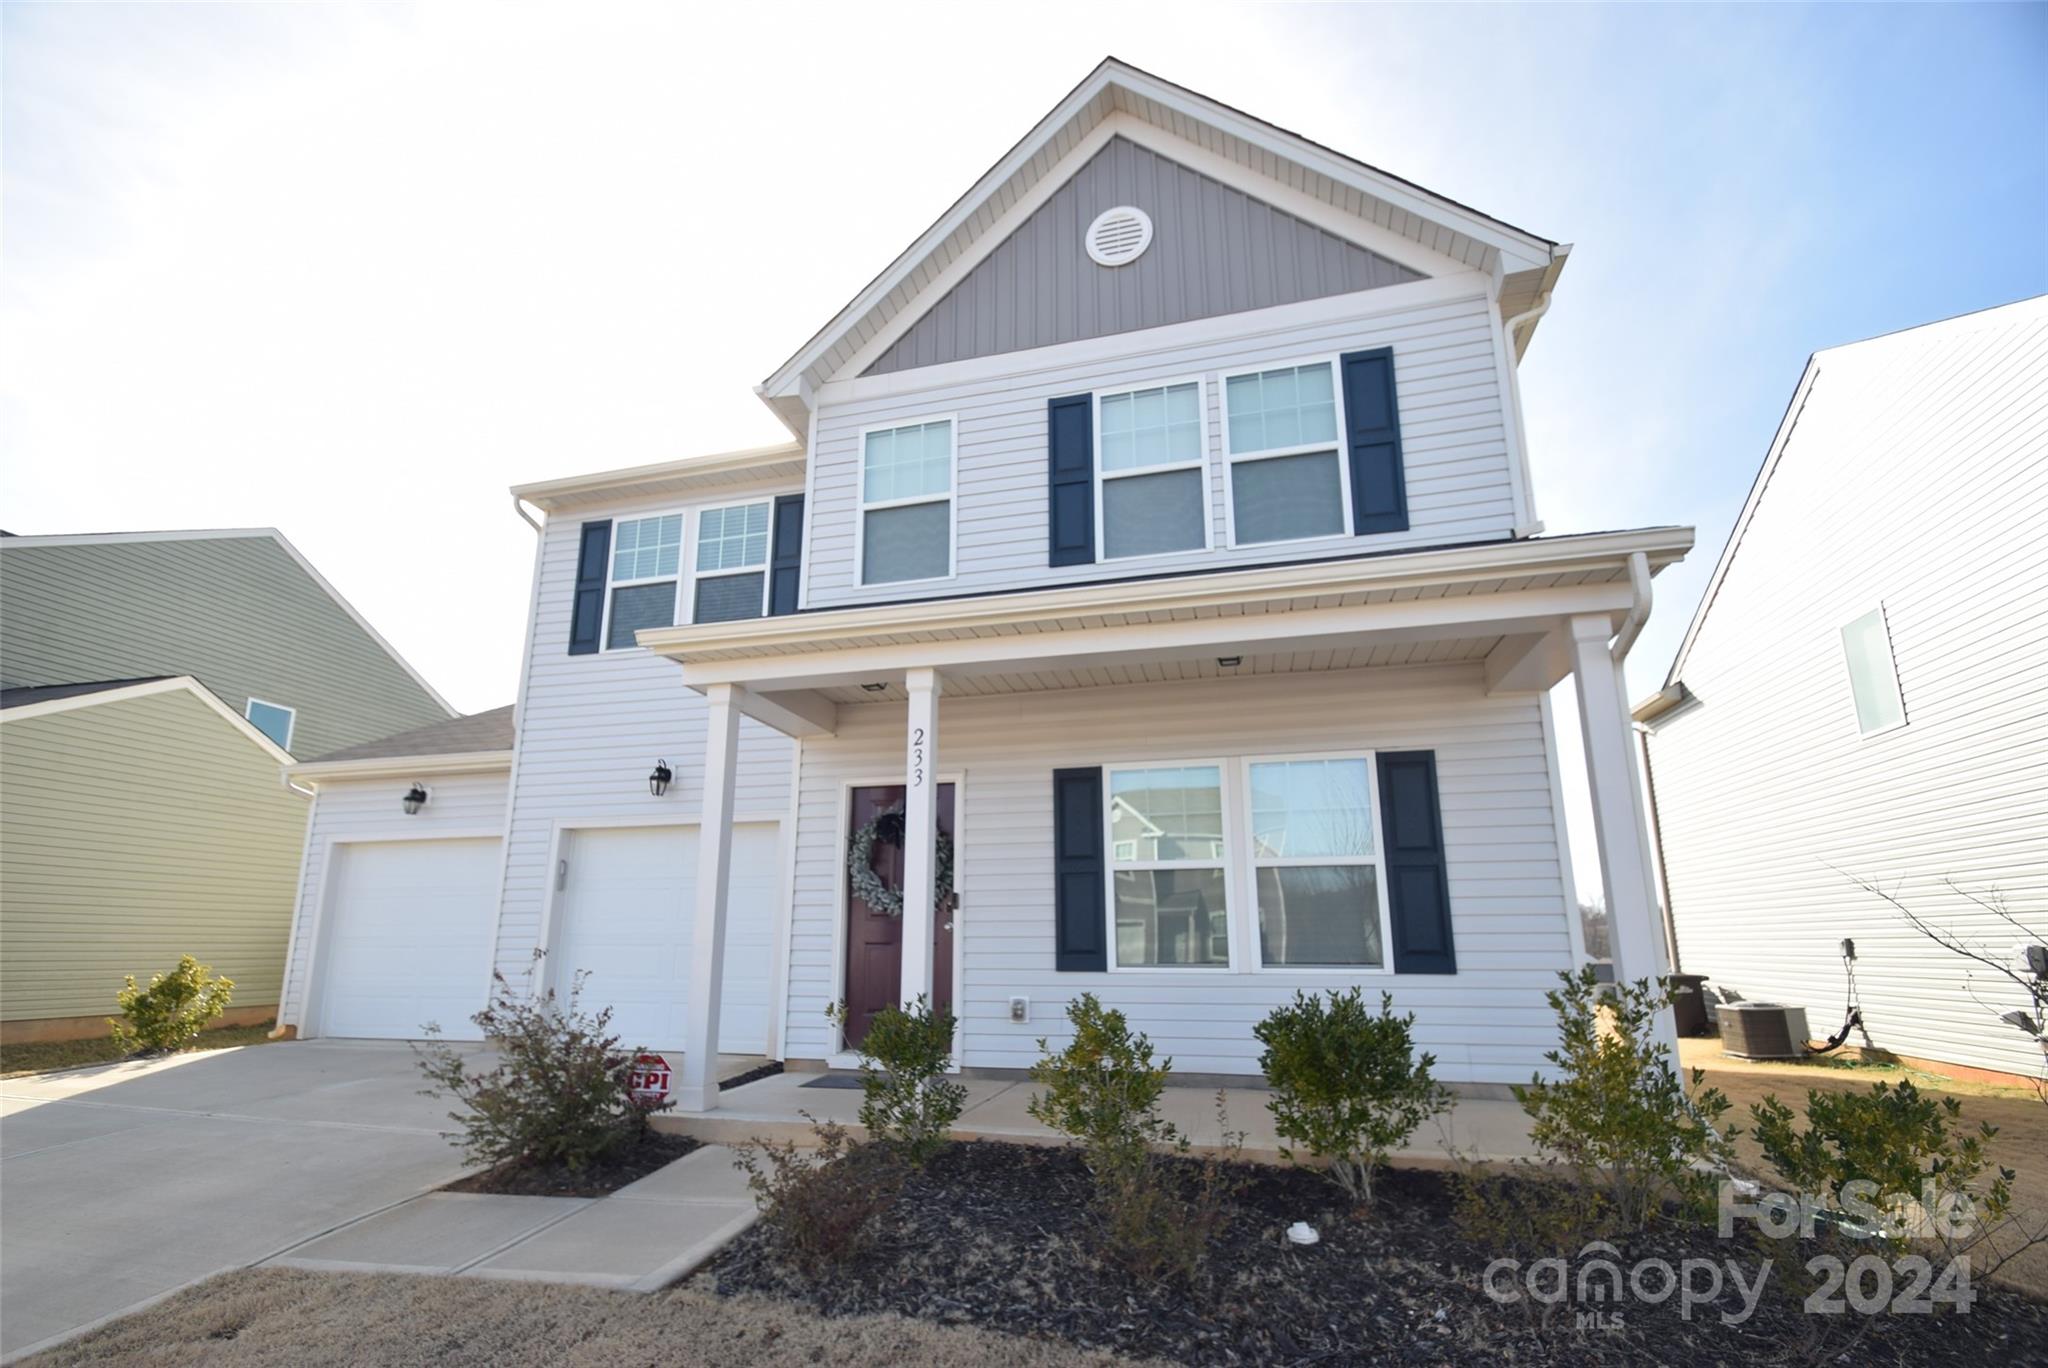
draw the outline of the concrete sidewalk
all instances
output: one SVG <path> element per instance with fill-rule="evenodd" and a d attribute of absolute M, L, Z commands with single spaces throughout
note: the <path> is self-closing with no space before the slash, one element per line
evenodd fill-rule
<path fill-rule="evenodd" d="M 425 1194 L 293 1247 L 265 1263 L 317 1271 L 391 1272 L 579 1284 L 635 1292 L 653 1292 L 688 1274 L 754 1222 L 757 1212 L 744 1175 L 734 1168 L 731 1150 L 708 1144 L 615 1193 L 596 1199 L 443 1193 Z"/>
<path fill-rule="evenodd" d="M 658 1127 L 709 1141 L 738 1143 L 757 1138 L 805 1141 L 812 1135 L 811 1123 L 800 1114 L 843 1124 L 859 1135 L 858 1115 L 862 1094 L 858 1087 L 843 1086 L 849 1076 L 788 1071 L 724 1093 L 716 1111 L 698 1114 L 669 1113 L 657 1119 Z M 1412 1167 L 1448 1167 L 1458 1158 L 1496 1162 L 1536 1156 L 1527 1134 L 1528 1117 L 1513 1099 L 1464 1098 L 1449 1112 L 1425 1122 L 1393 1162 Z M 1168 1086 L 1161 1101 L 1161 1114 L 1188 1136 L 1196 1153 L 1221 1148 L 1225 1129 L 1244 1133 L 1243 1158 L 1256 1161 L 1278 1161 L 1280 1145 L 1264 1088 L 1238 1087 L 1223 1090 L 1225 1118 L 1219 1123 L 1215 1088 Z M 984 1138 L 1043 1144 L 1064 1143 L 1064 1138 L 1029 1115 L 1028 1105 L 1035 1086 L 1026 1080 L 966 1078 L 967 1102 L 953 1132 L 960 1139 Z"/>

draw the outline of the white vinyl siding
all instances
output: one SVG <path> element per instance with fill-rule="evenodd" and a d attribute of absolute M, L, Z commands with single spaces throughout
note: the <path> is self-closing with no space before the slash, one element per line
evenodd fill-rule
<path fill-rule="evenodd" d="M 1350 970 L 1255 968 L 1241 952 L 1230 969 L 1055 972 L 1052 771 L 1078 765 L 1180 765 L 1212 760 L 1222 739 L 1254 758 L 1331 756 L 1383 749 L 1432 749 L 1437 755 L 1459 971 L 1455 978 L 1376 977 L 1417 1020 L 1420 1046 L 1436 1053 L 1445 1078 L 1499 1083 L 1526 1082 L 1556 1038 L 1543 996 L 1573 959 L 1540 705 L 1533 696 L 1487 696 L 1480 664 L 1317 672 L 940 700 L 938 771 L 961 779 L 959 954 L 963 1063 L 971 1067 L 1026 1068 L 1035 1060 L 1040 1036 L 1061 1044 L 1066 1001 L 1086 990 L 1125 1011 L 1184 1072 L 1256 1073 L 1259 1048 L 1251 1026 L 1296 991 L 1350 982 Z M 842 787 L 901 771 L 904 707 L 886 702 L 841 706 L 839 734 L 804 742 L 786 1047 L 793 1058 L 825 1058 L 832 1045 L 822 1009 L 842 994 L 833 963 L 841 919 Z M 1029 1022 L 1009 1021 L 1011 996 L 1031 998 Z"/>
<path fill-rule="evenodd" d="M 2040 1051 L 1997 1015 L 2025 1003 L 2000 977 L 1935 947 L 1853 877 L 1893 891 L 1937 925 L 2005 955 L 2020 933 L 1965 895 L 2001 889 L 2020 919 L 2038 925 L 2048 894 L 2048 547 L 2040 529 L 2048 504 L 2048 303 L 2039 300 L 1817 354 L 1812 384 L 1679 672 L 1696 705 L 1655 722 L 1649 749 L 1681 966 L 1747 998 L 1803 1005 L 1816 1034 L 1833 1034 L 1846 1009 L 1840 939 L 1854 938 L 1863 1018 L 1876 1045 L 1904 1055 L 2036 1074 Z M 1863 737 L 1844 661 L 1841 629 L 1881 600 L 1908 725 Z"/>
<path fill-rule="evenodd" d="M 1204 451 L 1222 452 L 1220 376 L 1380 346 L 1394 347 L 1410 527 L 1407 532 L 1230 546 L 1223 460 L 1210 460 L 1202 497 L 1210 547 L 1150 557 L 1141 563 L 1144 574 L 1194 569 L 1508 537 L 1514 526 L 1513 480 L 1493 315 L 1479 284 L 1471 298 L 1387 308 L 1377 290 L 1351 297 L 1342 316 L 1278 327 L 1258 313 L 1244 314 L 1242 333 L 1169 344 L 1132 333 L 1122 355 L 1048 365 L 1019 353 L 1015 372 L 971 380 L 945 379 L 942 367 L 829 387 L 818 405 L 805 573 L 808 608 L 902 599 L 901 587 L 860 584 L 856 542 L 861 510 L 858 474 L 862 432 L 940 410 L 954 416 L 957 454 L 951 529 L 956 545 L 948 593 L 1032 588 L 1132 573 L 1107 560 L 1091 565 L 1048 567 L 1047 404 L 1052 398 L 1170 384 L 1204 376 Z"/>

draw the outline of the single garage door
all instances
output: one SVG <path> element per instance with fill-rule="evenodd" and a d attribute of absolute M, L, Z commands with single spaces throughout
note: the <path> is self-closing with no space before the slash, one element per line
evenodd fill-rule
<path fill-rule="evenodd" d="M 320 1034 L 337 1037 L 419 1038 L 424 1023 L 437 1023 L 449 1039 L 477 1039 L 479 1033 L 468 1019 L 486 1004 L 500 846 L 495 838 L 347 844 L 337 846 L 327 909 L 319 1016 Z"/>
<path fill-rule="evenodd" d="M 674 1052 L 684 1047 L 686 1000 L 689 986 L 697 843 L 695 827 L 579 829 L 565 842 L 567 867 L 558 899 L 551 978 L 565 994 L 572 974 L 584 972 L 583 1008 L 613 1008 L 611 1030 L 627 1045 Z M 734 828 L 719 1045 L 722 1053 L 762 1053 L 766 1051 L 773 935 L 778 908 L 779 828 L 774 824 L 738 824 Z"/>

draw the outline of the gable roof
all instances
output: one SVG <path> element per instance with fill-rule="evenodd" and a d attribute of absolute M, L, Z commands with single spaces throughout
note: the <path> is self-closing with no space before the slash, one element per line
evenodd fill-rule
<path fill-rule="evenodd" d="M 39 535 L 9 535 L 0 539 L 0 556 L 41 547 L 77 546 L 82 547 L 159 542 L 183 542 L 264 539 L 275 543 L 323 594 L 335 604 L 430 700 L 452 717 L 457 711 L 338 591 L 276 528 L 238 528 Z"/>
<path fill-rule="evenodd" d="M 117 680 L 7 690 L 4 706 L 0 706 L 0 723 L 20 721 L 170 692 L 187 692 L 208 706 L 241 735 L 281 765 L 292 764 L 292 756 L 192 676 L 173 676 L 141 681 Z"/>
<path fill-rule="evenodd" d="M 1680 677 L 1687 659 L 1710 612 L 1778 466 L 1788 450 L 1805 405 L 1825 367 L 1828 358 L 1863 349 L 1943 341 L 1952 335 L 1994 323 L 1999 315 L 2032 313 L 2048 318 L 2048 295 L 2041 295 L 1825 348 L 1810 354 L 1739 513 L 1698 602 L 1659 692 L 1634 705 L 1635 720 L 1645 721 L 1688 699 Z"/>
<path fill-rule="evenodd" d="M 1554 278 L 1565 252 L 1555 243 L 1111 57 L 1101 63 L 934 223 L 756 390 L 792 431 L 803 435 L 811 391 L 869 349 L 889 344 L 922 312 L 904 313 L 935 286 L 940 295 L 1006 238 L 1016 218 L 1029 213 L 1061 183 L 1053 174 L 1077 150 L 1090 150 L 1105 126 L 1135 131 L 1148 126 L 1178 139 L 1181 151 L 1248 168 L 1352 221 L 1375 226 L 1432 252 L 1514 280 L 1514 290 L 1503 292 L 1503 312 L 1521 312 L 1511 301 L 1535 298 Z"/>

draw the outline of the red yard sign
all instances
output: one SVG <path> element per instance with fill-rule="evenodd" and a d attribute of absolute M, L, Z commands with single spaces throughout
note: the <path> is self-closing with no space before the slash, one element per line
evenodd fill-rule
<path fill-rule="evenodd" d="M 635 1058 L 629 1078 L 629 1086 L 634 1098 L 660 1102 L 668 1097 L 671 1083 L 671 1070 L 663 1056 L 653 1053 L 643 1053 Z"/>

